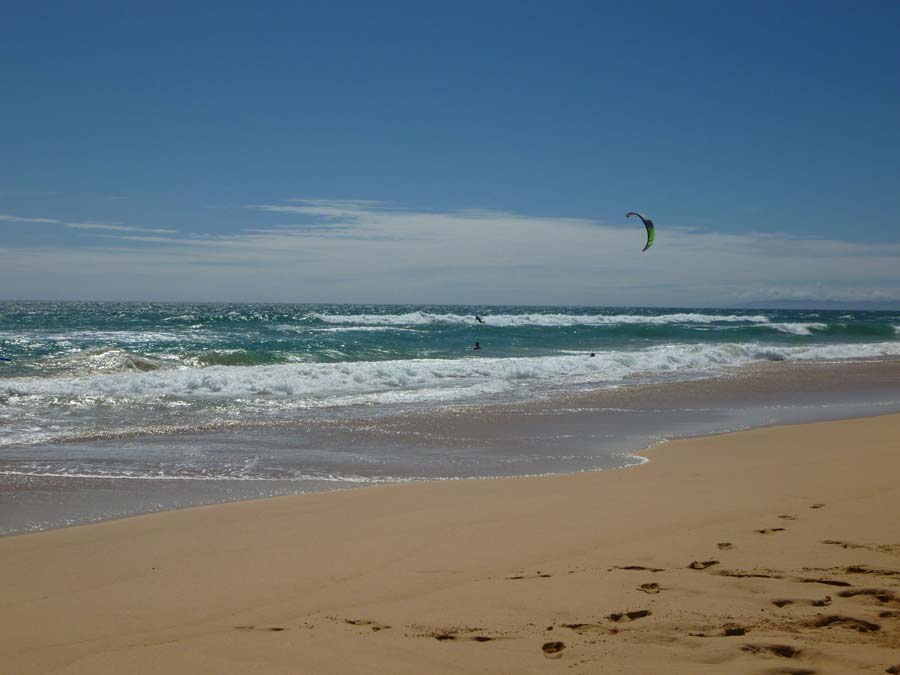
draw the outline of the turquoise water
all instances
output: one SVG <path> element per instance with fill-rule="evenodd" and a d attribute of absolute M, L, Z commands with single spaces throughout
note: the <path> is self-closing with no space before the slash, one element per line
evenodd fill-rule
<path fill-rule="evenodd" d="M 3 376 L 40 375 L 66 367 L 61 359 L 67 355 L 75 368 L 77 355 L 94 358 L 93 368 L 105 367 L 96 356 L 118 350 L 120 368 L 140 367 L 139 359 L 145 358 L 147 367 L 173 365 L 197 367 L 216 365 L 247 366 L 303 362 L 318 363 L 459 358 L 478 339 L 497 357 L 546 356 L 574 351 L 623 350 L 674 343 L 695 344 L 722 344 L 747 341 L 774 346 L 857 344 L 899 340 L 900 312 L 792 311 L 550 307 L 304 305 L 216 305 L 88 303 L 6 303 L 0 303 L 0 355 L 11 359 Z M 108 357 L 107 369 L 115 368 L 116 358 Z"/>
<path fill-rule="evenodd" d="M 545 307 L 67 303 L 0 303 L 0 355 L 11 360 L 0 362 L 0 448 L 69 440 L 94 439 L 294 421 L 308 417 L 384 413 L 415 406 L 531 400 L 624 384 L 712 377 L 728 368 L 760 361 L 808 361 L 891 358 L 900 355 L 900 312 L 795 311 Z"/>
<path fill-rule="evenodd" d="M 795 422 L 900 410 L 900 382 L 882 362 L 900 357 L 900 312 L 797 311 L 552 307 L 44 303 L 0 302 L 0 363 L 0 535 L 164 509 L 222 501 L 398 481 L 554 473 L 627 466 L 639 461 L 629 453 L 665 439 L 777 423 Z M 827 365 L 810 370 L 799 363 L 867 362 L 850 367 Z M 749 366 L 738 379 L 726 376 L 739 366 Z"/>

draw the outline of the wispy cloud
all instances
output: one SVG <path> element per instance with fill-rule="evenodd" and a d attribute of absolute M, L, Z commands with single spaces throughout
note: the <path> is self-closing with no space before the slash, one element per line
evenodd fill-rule
<path fill-rule="evenodd" d="M 382 202 L 371 200 L 343 200 L 291 199 L 289 204 L 272 205 L 266 204 L 248 205 L 246 208 L 265 212 L 306 216 L 314 216 L 322 218 L 360 220 L 367 214 L 382 210 L 388 211 L 391 205 L 386 202 Z M 393 211 L 400 210 L 394 207 Z"/>
<path fill-rule="evenodd" d="M 784 233 L 719 233 L 691 227 L 671 227 L 658 220 L 657 240 L 652 250 L 642 254 L 644 229 L 629 222 L 605 223 L 585 219 L 542 217 L 474 209 L 449 211 L 415 210 L 383 202 L 310 200 L 248 205 L 246 229 L 228 234 L 176 233 L 170 230 L 37 219 L 13 221 L 98 226 L 91 247 L 0 250 L 0 279 L 4 295 L 20 297 L 60 294 L 78 289 L 84 298 L 113 287 L 121 298 L 379 302 L 635 305 L 729 305 L 814 292 L 816 298 L 900 300 L 900 246 L 797 237 Z"/>
<path fill-rule="evenodd" d="M 123 225 L 114 223 L 71 222 L 53 218 L 44 218 L 26 217 L 7 214 L 0 214 L 0 221 L 6 222 L 28 224 L 44 224 L 59 225 L 67 228 L 83 230 L 100 230 L 122 232 L 138 232 L 165 234 L 178 233 L 175 229 L 149 228 Z"/>
<path fill-rule="evenodd" d="M 66 227 L 74 229 L 111 231 L 118 232 L 138 232 L 149 233 L 168 234 L 177 233 L 178 230 L 161 228 L 147 228 L 114 224 L 94 223 L 68 223 L 62 223 Z"/>
<path fill-rule="evenodd" d="M 64 224 L 60 221 L 55 219 L 43 218 L 37 218 L 17 216 L 8 214 L 0 214 L 0 221 L 6 222 L 23 223 L 46 224 Z"/>

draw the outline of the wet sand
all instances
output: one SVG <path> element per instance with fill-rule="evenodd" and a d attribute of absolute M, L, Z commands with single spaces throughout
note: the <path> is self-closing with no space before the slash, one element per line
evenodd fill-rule
<path fill-rule="evenodd" d="M 398 409 L 386 415 L 342 416 L 187 433 L 61 443 L 35 447 L 6 449 L 0 455 L 0 534 L 25 532 L 197 505 L 350 487 L 387 481 L 572 473 L 587 469 L 616 468 L 635 463 L 630 454 L 664 440 L 719 433 L 753 427 L 865 416 L 900 411 L 900 362 L 801 363 L 768 362 L 729 371 L 715 378 L 689 382 L 641 383 L 590 392 L 563 393 L 546 401 Z M 68 475 L 83 460 L 94 470 L 147 475 L 145 479 Z M 241 479 L 240 467 L 249 465 L 266 478 Z M 179 479 L 159 479 L 165 467 L 180 472 L 193 462 Z M 224 472 L 228 479 L 208 479 Z"/>
<path fill-rule="evenodd" d="M 900 672 L 900 414 L 880 417 L 772 428 L 665 443 L 646 453 L 651 461 L 635 468 L 550 477 L 419 483 L 203 507 L 0 539 L 0 662 L 9 673 L 367 673 L 705 673 L 832 674 Z"/>

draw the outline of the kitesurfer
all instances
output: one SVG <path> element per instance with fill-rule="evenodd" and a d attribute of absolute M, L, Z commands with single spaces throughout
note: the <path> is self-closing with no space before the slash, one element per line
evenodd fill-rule
<path fill-rule="evenodd" d="M 484 321 L 480 316 L 476 314 L 475 317 L 476 322 L 480 323 L 484 323 Z"/>

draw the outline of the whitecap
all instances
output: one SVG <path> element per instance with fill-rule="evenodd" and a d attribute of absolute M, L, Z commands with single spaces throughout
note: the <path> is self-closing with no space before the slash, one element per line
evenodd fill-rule
<path fill-rule="evenodd" d="M 597 326 L 631 324 L 659 325 L 680 324 L 743 323 L 757 324 L 768 323 L 770 318 L 763 315 L 710 314 L 690 312 L 655 315 L 623 314 L 585 314 L 553 313 L 499 314 L 482 316 L 485 326 L 513 327 L 518 326 L 539 326 L 543 327 L 589 325 Z M 334 314 L 314 313 L 311 317 L 330 324 L 348 324 L 369 326 L 390 325 L 394 326 L 443 324 L 452 325 L 472 325 L 475 315 L 444 314 L 416 311 L 400 314 Z"/>

